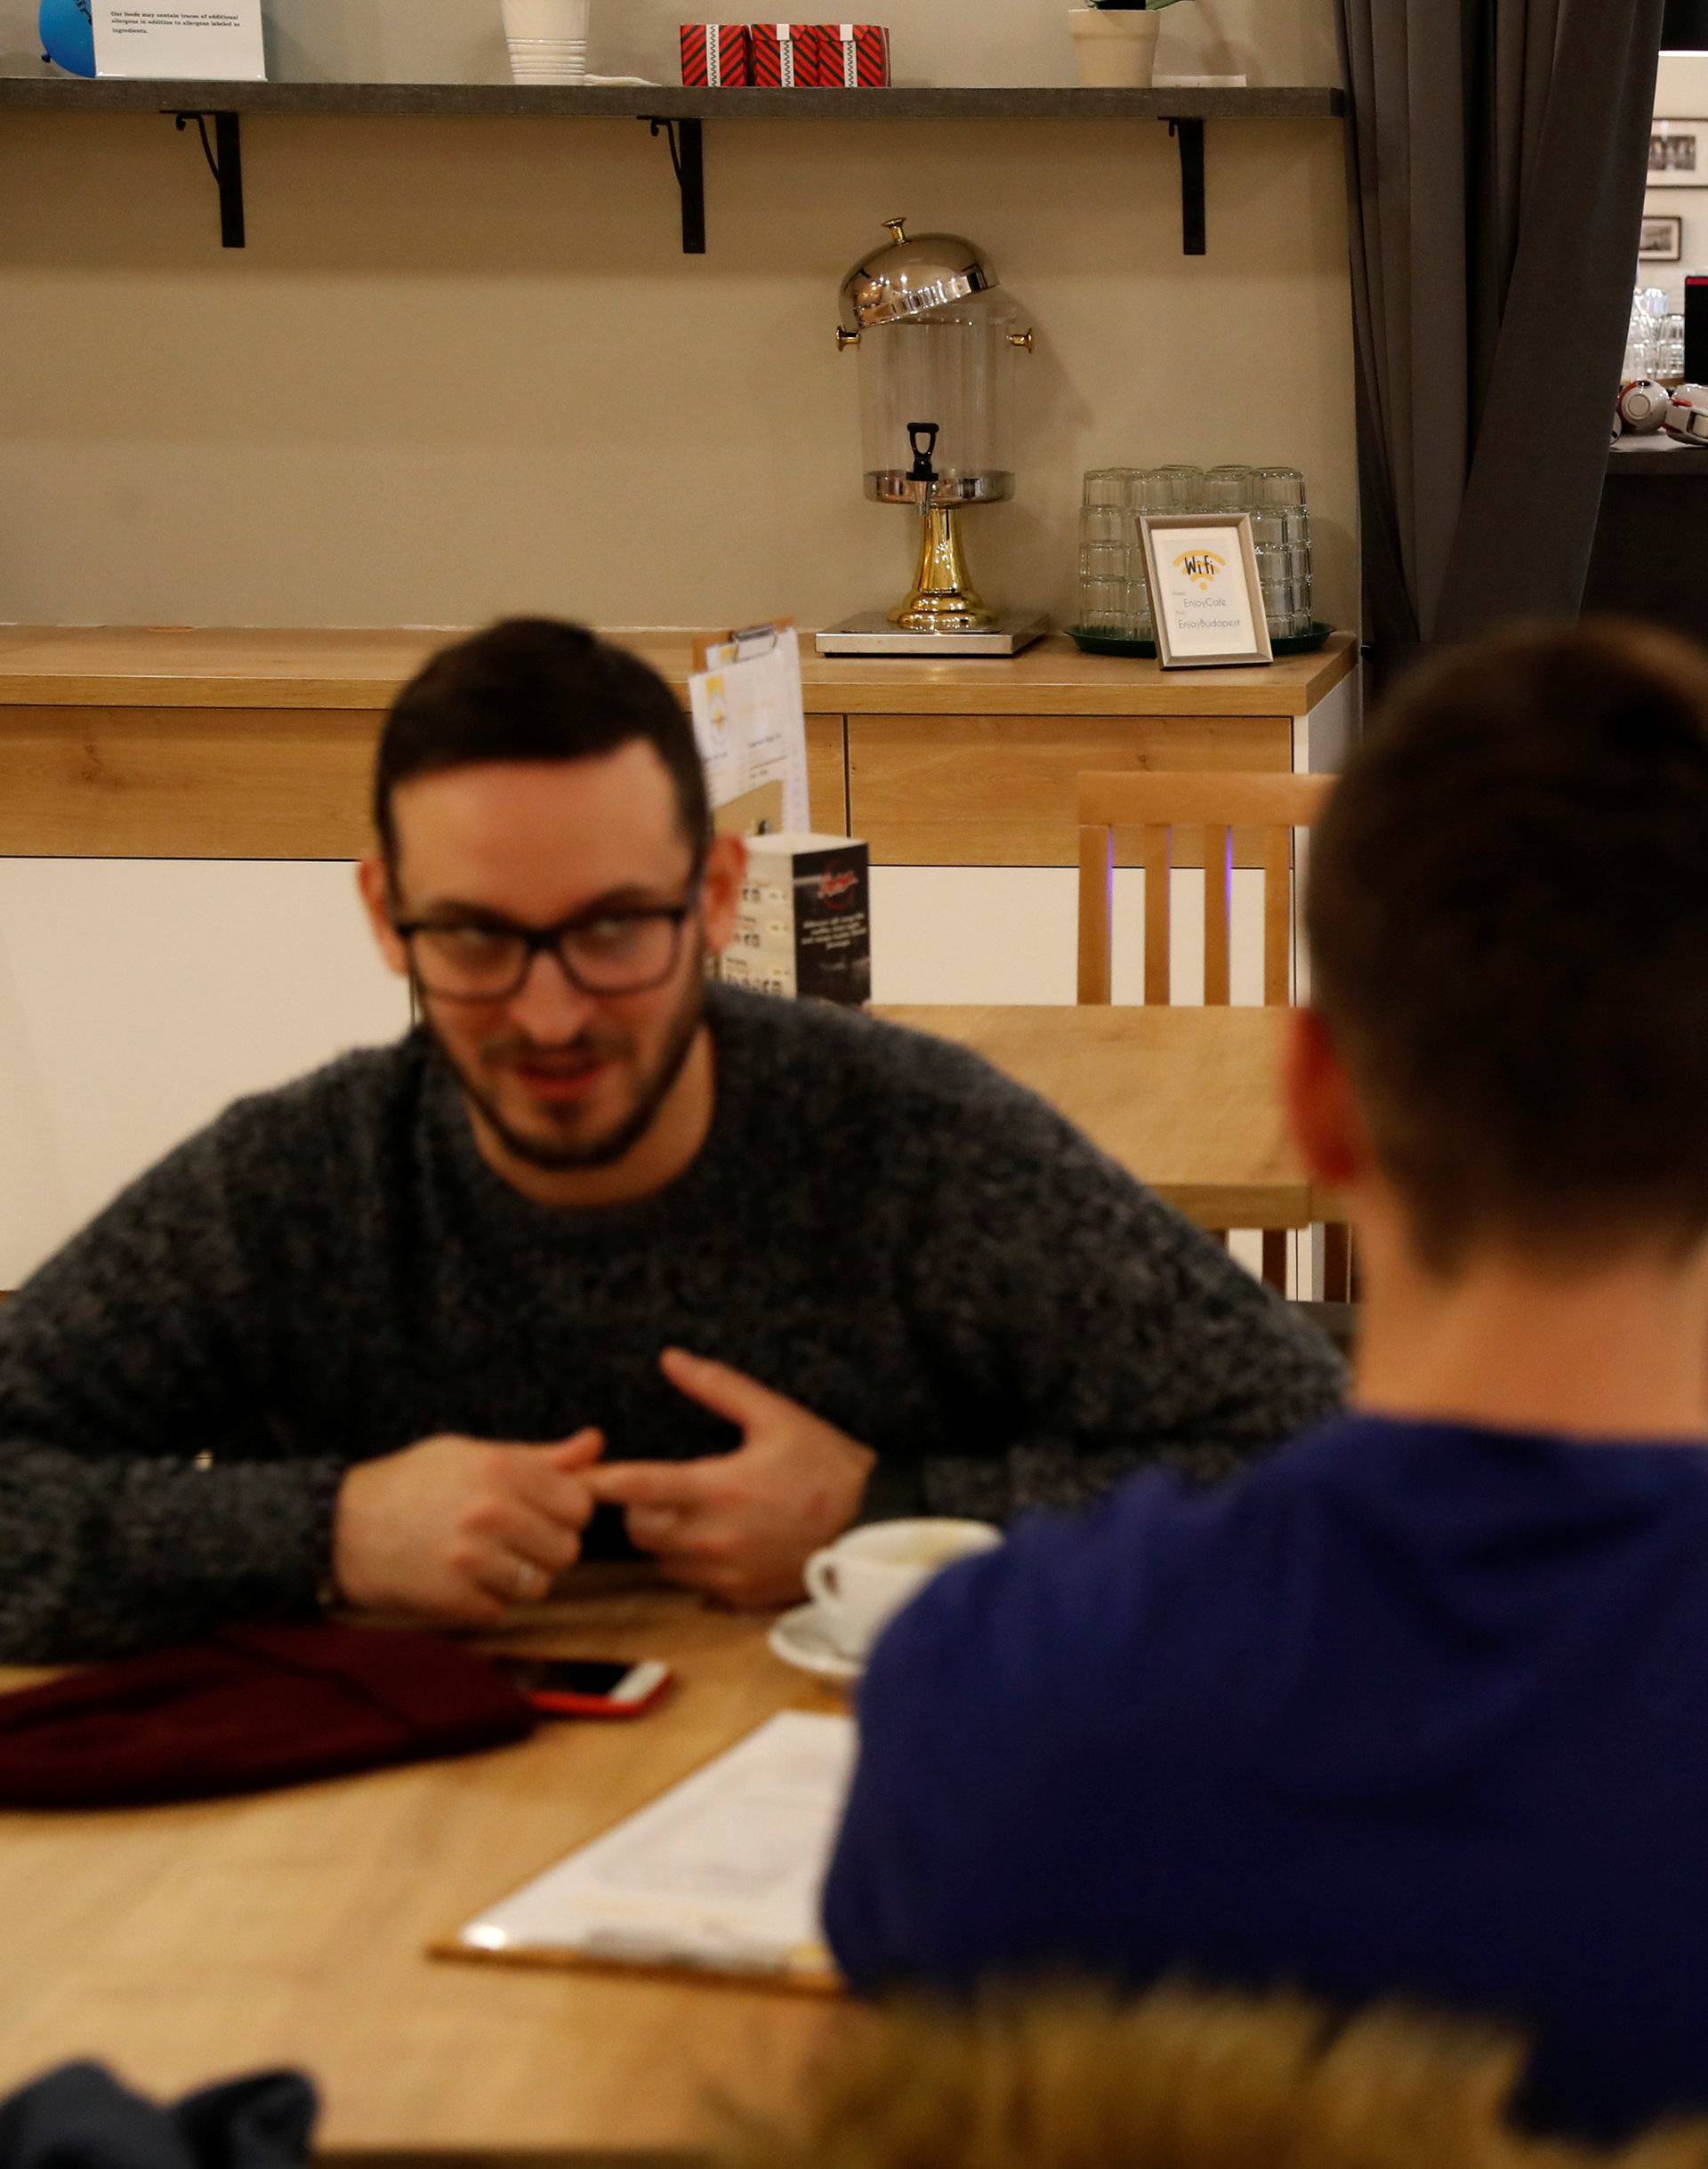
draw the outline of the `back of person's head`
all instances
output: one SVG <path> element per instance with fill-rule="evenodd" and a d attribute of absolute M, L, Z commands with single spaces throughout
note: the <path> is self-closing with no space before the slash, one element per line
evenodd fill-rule
<path fill-rule="evenodd" d="M 1421 1257 L 1445 1272 L 1485 1243 L 1567 1264 L 1623 1252 L 1683 1257 L 1708 1229 L 1708 655 L 1681 638 L 1631 625 L 1591 621 L 1575 630 L 1523 629 L 1448 654 L 1416 670 L 1374 720 L 1312 840 L 1308 906 L 1312 996 L 1355 1086 L 1376 1160 L 1399 1196 Z"/>
<path fill-rule="evenodd" d="M 691 727 L 670 686 L 644 661 L 578 625 L 542 618 L 516 618 L 500 622 L 437 653 L 398 696 L 381 734 L 374 785 L 373 816 L 386 860 L 395 866 L 398 846 L 392 800 L 398 788 L 415 777 L 492 762 L 576 762 L 606 756 L 638 741 L 651 745 L 672 778 L 684 835 L 699 861 L 710 827 L 705 783 Z"/>
<path fill-rule="evenodd" d="M 905 2004 L 867 2020 L 816 2068 L 786 2118 L 750 2124 L 714 2155 L 715 2169 L 1705 2169 L 1708 2125 L 1682 2125 L 1619 2155 L 1519 2134 L 1507 2116 L 1527 2060 L 1519 2038 L 1389 2005 L 1345 2020 L 1299 1996 L 1246 1997 L 1166 1987 L 1127 2005 L 1090 1988 L 992 1998 L 964 2012 Z"/>

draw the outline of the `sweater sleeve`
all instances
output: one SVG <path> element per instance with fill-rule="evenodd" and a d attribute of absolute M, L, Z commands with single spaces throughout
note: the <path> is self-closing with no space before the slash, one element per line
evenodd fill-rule
<path fill-rule="evenodd" d="M 1140 1185 L 1043 1101 L 994 1078 L 983 1118 L 945 1138 L 937 1157 L 940 1178 L 922 1217 L 912 1266 L 913 1301 L 931 1360 L 946 1367 L 970 1425 L 927 1462 L 922 1477 L 929 1511 L 1001 1520 L 1025 1507 L 1084 1505 L 1138 1467 L 1172 1464 L 1199 1479 L 1218 1478 L 1337 1410 L 1344 1391 L 1344 1368 L 1328 1341 L 1208 1237 Z"/>
<path fill-rule="evenodd" d="M 282 1291 L 262 1289 L 249 1254 L 262 1238 L 244 1231 L 246 1193 L 256 1190 L 254 1141 L 238 1149 L 246 1118 L 240 1106 L 144 1175 L 36 1274 L 0 1313 L 0 1659 L 49 1662 L 110 1655 L 197 1633 L 227 1618 L 309 1608 L 329 1566 L 332 1519 L 342 1461 L 288 1458 L 268 1414 L 272 1323 Z"/>
<path fill-rule="evenodd" d="M 1084 1865 L 1079 1845 L 1061 1846 L 1064 1760 L 1050 1733 L 1052 1696 L 1037 1683 L 1056 1677 L 1058 1644 L 1051 1620 L 1012 1569 L 1013 1538 L 999 1552 L 959 1564 L 936 1577 L 880 1636 L 858 1689 L 859 1754 L 823 1895 L 824 1928 L 836 1961 L 856 1993 L 873 1996 L 913 1983 L 956 1991 L 1051 1950 L 1068 1909 L 1043 1924 L 1034 1920 L 1040 1867 L 1066 1851 L 1076 1878 Z"/>
<path fill-rule="evenodd" d="M 859 1752 L 823 1897 L 825 1932 L 850 1985 L 866 1995 L 914 1982 L 954 1993 L 1010 1973 L 1030 1977 L 1065 1967 L 1135 1980 L 1152 1974 L 1159 1949 L 1145 1886 L 1169 1875 L 1154 1813 L 1158 1683 L 1177 1692 L 1180 1642 L 1159 1629 L 1156 1602 L 1180 1517 L 1211 1508 L 1175 1476 L 1160 1471 L 1129 1480 L 1090 1514 L 1025 1516 L 1002 1545 L 952 1566 L 932 1578 L 878 1637 L 858 1689 Z"/>

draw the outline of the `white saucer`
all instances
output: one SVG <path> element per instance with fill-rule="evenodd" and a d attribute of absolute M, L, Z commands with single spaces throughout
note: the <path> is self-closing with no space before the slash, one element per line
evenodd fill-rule
<path fill-rule="evenodd" d="M 816 1606 L 808 1601 L 794 1609 L 774 1622 L 768 1637 L 769 1646 L 778 1657 L 794 1667 L 819 1678 L 842 1685 L 858 1681 L 864 1667 L 860 1661 L 846 1656 L 829 1637 Z"/>

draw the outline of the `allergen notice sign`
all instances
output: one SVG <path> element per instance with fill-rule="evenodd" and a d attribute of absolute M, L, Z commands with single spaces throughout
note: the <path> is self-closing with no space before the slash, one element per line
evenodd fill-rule
<path fill-rule="evenodd" d="M 93 0 L 93 13 L 97 72 L 101 77 L 265 80 L 261 0 Z"/>

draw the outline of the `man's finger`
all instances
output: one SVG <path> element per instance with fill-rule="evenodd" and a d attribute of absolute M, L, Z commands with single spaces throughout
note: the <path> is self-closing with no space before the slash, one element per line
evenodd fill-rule
<path fill-rule="evenodd" d="M 696 1592 L 720 1605 L 733 1609 L 769 1608 L 743 1570 L 724 1563 L 661 1560 L 659 1565 L 664 1577 L 678 1586 Z"/>
<path fill-rule="evenodd" d="M 661 1566 L 668 1570 L 730 1566 L 737 1559 L 742 1547 L 728 1527 L 711 1520 L 672 1516 L 655 1541 L 643 1546 L 654 1553 Z M 638 1515 L 630 1515 L 631 1533 Z"/>
<path fill-rule="evenodd" d="M 689 1526 L 692 1519 L 673 1509 L 638 1507 L 627 1509 L 624 1519 L 628 1536 L 638 1550 L 657 1555 L 674 1548 L 685 1527 Z"/>
<path fill-rule="evenodd" d="M 741 1429 L 781 1407 L 791 1408 L 795 1406 L 745 1374 L 728 1365 L 675 1348 L 664 1350 L 659 1362 L 666 1378 L 678 1390 Z"/>
<path fill-rule="evenodd" d="M 603 1433 L 589 1427 L 557 1446 L 523 1448 L 513 1463 L 517 1493 L 540 1510 L 577 1529 L 584 1528 L 592 1514 L 593 1501 L 583 1479 L 584 1471 L 596 1463 L 605 1447 Z"/>
<path fill-rule="evenodd" d="M 606 1441 L 603 1433 L 597 1429 L 589 1427 L 582 1430 L 560 1443 L 540 1449 L 541 1458 L 555 1468 L 568 1472 L 578 1472 L 596 1463 L 604 1452 Z"/>
<path fill-rule="evenodd" d="M 496 1542 L 484 1547 L 465 1568 L 470 1581 L 483 1594 L 508 1610 L 510 1607 L 540 1601 L 547 1595 L 555 1575 L 537 1560 Z"/>
<path fill-rule="evenodd" d="M 545 1569 L 554 1578 L 576 1562 L 580 1555 L 582 1521 L 568 1520 L 542 1510 L 520 1498 L 512 1502 L 510 1512 L 494 1531 L 512 1552 Z"/>
<path fill-rule="evenodd" d="M 430 1605 L 427 1617 L 442 1625 L 479 1628 L 502 1626 L 508 1614 L 505 1603 L 489 1594 L 480 1584 L 471 1580 L 448 1592 L 443 1601 Z"/>
<path fill-rule="evenodd" d="M 580 1480 L 598 1501 L 620 1506 L 666 1509 L 687 1513 L 702 1508 L 718 1487 L 717 1455 L 707 1460 L 684 1463 L 613 1463 L 590 1468 Z"/>
<path fill-rule="evenodd" d="M 507 1490 L 510 1499 L 568 1528 L 580 1531 L 591 1519 L 595 1503 L 585 1476 L 581 1472 L 559 1470 L 544 1458 L 531 1452 L 515 1463 Z"/>

